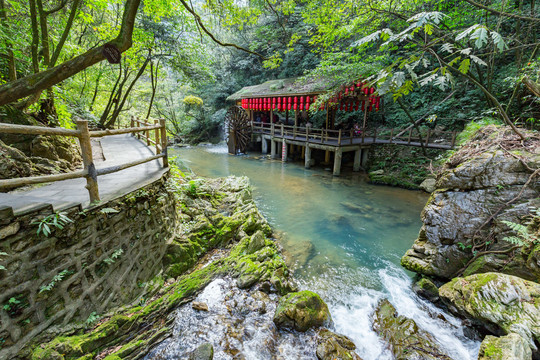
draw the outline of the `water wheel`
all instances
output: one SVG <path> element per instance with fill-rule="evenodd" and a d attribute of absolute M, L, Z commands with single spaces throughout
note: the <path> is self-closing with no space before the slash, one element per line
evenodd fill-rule
<path fill-rule="evenodd" d="M 225 118 L 228 136 L 228 150 L 230 154 L 245 153 L 251 139 L 251 126 L 249 117 L 246 111 L 240 106 L 232 106 L 227 112 Z"/>

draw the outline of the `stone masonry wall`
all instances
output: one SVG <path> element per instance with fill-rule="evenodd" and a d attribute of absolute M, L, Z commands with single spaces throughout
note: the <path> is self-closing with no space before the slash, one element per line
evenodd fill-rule
<path fill-rule="evenodd" d="M 144 293 L 145 283 L 157 275 L 162 269 L 162 259 L 176 223 L 176 210 L 173 195 L 166 190 L 165 178 L 116 200 L 85 211 L 75 208 L 65 211 L 65 215 L 74 221 L 61 229 L 51 226 L 52 232 L 49 236 L 37 233 L 37 222 L 53 213 L 51 208 L 15 217 L 11 212 L 0 210 L 0 295 L 0 359 L 11 359 L 26 343 L 52 325 L 65 325 L 71 322 L 84 322 L 93 314 L 103 314 L 112 308 L 135 301 Z"/>

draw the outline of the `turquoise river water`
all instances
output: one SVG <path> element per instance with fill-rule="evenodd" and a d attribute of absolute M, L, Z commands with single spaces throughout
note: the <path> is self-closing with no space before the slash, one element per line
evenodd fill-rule
<path fill-rule="evenodd" d="M 421 192 L 368 184 L 363 174 L 351 174 L 336 178 L 323 169 L 306 169 L 299 163 L 285 163 L 262 156 L 229 156 L 225 146 L 200 146 L 172 150 L 172 155 L 177 155 L 181 162 L 198 175 L 209 177 L 219 177 L 232 175 L 249 177 L 254 190 L 253 194 L 259 208 L 278 232 L 286 254 L 295 264 L 295 277 L 299 280 L 301 288 L 318 292 L 328 304 L 337 331 L 351 337 L 358 347 L 357 353 L 365 360 L 392 359 L 390 354 L 371 327 L 371 317 L 379 299 L 387 297 L 401 314 L 414 319 L 420 327 L 431 333 L 452 358 L 461 360 L 476 359 L 480 343 L 465 338 L 461 321 L 417 297 L 411 290 L 412 274 L 400 267 L 400 258 L 412 244 L 421 226 L 420 213 L 429 196 Z"/>

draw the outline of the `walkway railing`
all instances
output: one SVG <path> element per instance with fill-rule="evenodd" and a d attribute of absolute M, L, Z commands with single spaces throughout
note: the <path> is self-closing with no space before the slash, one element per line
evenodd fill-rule
<path fill-rule="evenodd" d="M 0 180 L 0 189 L 12 188 L 27 185 L 53 182 L 84 177 L 87 181 L 86 189 L 88 190 L 91 203 L 100 200 L 97 180 L 98 176 L 114 173 L 138 165 L 162 158 L 164 167 L 168 167 L 166 130 L 164 119 L 156 120 L 153 125 L 132 118 L 131 127 L 107 130 L 89 131 L 88 122 L 84 120 L 76 120 L 77 130 L 73 130 L 62 128 L 52 128 L 37 126 L 6 124 L 0 123 L 0 133 L 35 135 L 46 135 L 74 137 L 79 139 L 84 169 L 68 173 L 9 179 Z M 129 133 L 139 135 L 143 132 L 148 146 L 152 143 L 156 146 L 156 155 L 122 164 L 105 168 L 96 169 L 93 160 L 93 151 L 90 138 L 102 137 Z M 154 140 L 150 139 L 151 130 L 155 133 Z"/>
<path fill-rule="evenodd" d="M 368 144 L 397 144 L 421 147 L 422 145 L 429 148 L 450 149 L 454 147 L 457 133 L 456 131 L 451 132 L 428 129 L 420 134 L 412 128 L 405 131 L 401 129 L 361 128 L 362 129 L 340 130 L 321 129 L 306 127 L 301 127 L 279 124 L 254 123 L 252 125 L 252 132 L 255 134 L 261 134 L 270 135 L 274 137 L 333 146 L 340 146 Z"/>

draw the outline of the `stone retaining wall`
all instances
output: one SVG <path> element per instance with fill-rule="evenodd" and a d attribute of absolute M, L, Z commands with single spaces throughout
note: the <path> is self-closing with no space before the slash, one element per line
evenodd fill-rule
<path fill-rule="evenodd" d="M 11 212 L 0 211 L 0 254 L 0 265 L 6 269 L 0 268 L 0 359 L 9 359 L 34 337 L 54 324 L 66 325 L 70 322 L 84 322 L 117 306 L 133 303 L 143 294 L 146 283 L 162 271 L 162 259 L 176 223 L 176 212 L 173 194 L 166 190 L 164 178 L 114 201 L 83 211 L 78 208 L 67 210 L 64 214 L 74 221 L 61 229 L 50 226 L 53 232 L 48 236 L 37 234 L 37 222 L 53 213 L 51 208 L 15 217 Z"/>

